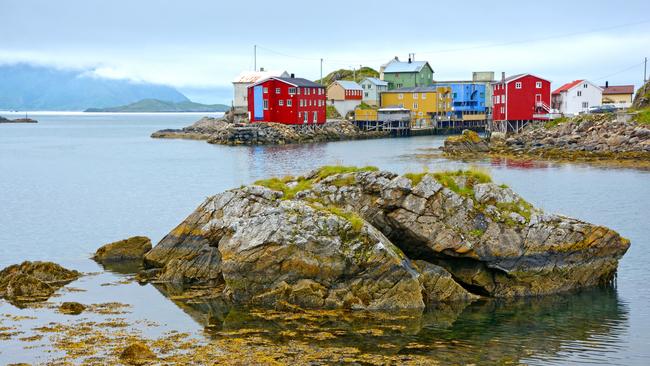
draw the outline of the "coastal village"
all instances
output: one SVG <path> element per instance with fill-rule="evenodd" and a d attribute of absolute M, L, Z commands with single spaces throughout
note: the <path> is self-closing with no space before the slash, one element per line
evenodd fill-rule
<path fill-rule="evenodd" d="M 464 129 L 506 132 L 518 132 L 531 122 L 544 122 L 563 117 L 571 117 L 587 113 L 611 112 L 626 109 L 632 105 L 635 89 L 633 85 L 611 85 L 606 81 L 603 86 L 585 79 L 578 79 L 555 88 L 551 81 L 533 73 L 507 75 L 504 71 L 499 75 L 492 71 L 473 72 L 467 80 L 436 80 L 434 70 L 429 62 L 415 59 L 415 54 L 410 54 L 405 61 L 396 56 L 381 66 L 376 76 L 344 78 L 318 82 L 298 77 L 285 71 L 267 71 L 263 69 L 242 72 L 233 82 L 234 88 L 233 111 L 251 122 L 272 122 L 290 125 L 316 125 L 325 123 L 328 118 L 348 119 L 364 131 L 388 131 L 395 135 L 428 134 L 460 131 Z"/>

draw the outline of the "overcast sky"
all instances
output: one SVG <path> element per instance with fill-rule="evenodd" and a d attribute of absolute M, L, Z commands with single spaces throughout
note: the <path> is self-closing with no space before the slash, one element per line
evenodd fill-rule
<path fill-rule="evenodd" d="M 253 45 L 258 44 L 257 67 L 286 70 L 310 79 L 319 78 L 320 58 L 324 58 L 324 73 L 340 68 L 364 65 L 376 68 L 393 56 L 404 58 L 412 51 L 419 60 L 428 59 L 435 71 L 435 80 L 470 79 L 472 71 L 504 71 L 508 74 L 531 72 L 552 80 L 554 87 L 574 79 L 586 78 L 598 83 L 610 82 L 640 85 L 643 78 L 643 57 L 650 56 L 650 1 L 644 0 L 617 2 L 594 0 L 553 0 L 541 2 L 517 1 L 355 1 L 347 0 L 231 1 L 227 3 L 208 0 L 0 0 L 2 23 L 0 30 L 0 63 L 27 62 L 67 68 L 93 68 L 98 75 L 170 84 L 177 87 L 193 99 L 205 102 L 230 102 L 230 82 L 241 70 L 253 69 Z"/>

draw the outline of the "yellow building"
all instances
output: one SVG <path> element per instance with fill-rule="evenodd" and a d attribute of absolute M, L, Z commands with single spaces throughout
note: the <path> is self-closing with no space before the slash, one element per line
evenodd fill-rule
<path fill-rule="evenodd" d="M 426 86 L 422 87 L 402 88 L 388 91 L 382 93 L 380 99 L 381 107 L 399 107 L 407 109 L 411 111 L 411 120 L 412 126 L 423 127 L 432 125 L 432 119 L 438 116 L 447 115 L 452 109 L 452 96 L 451 87 Z"/>

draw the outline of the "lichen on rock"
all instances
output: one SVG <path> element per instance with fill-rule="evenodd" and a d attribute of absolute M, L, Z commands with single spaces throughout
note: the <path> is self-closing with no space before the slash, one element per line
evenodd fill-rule
<path fill-rule="evenodd" d="M 124 261 L 142 261 L 145 255 L 152 247 L 151 241 L 149 238 L 142 236 L 137 236 L 104 245 L 97 250 L 93 257 L 94 260 L 102 264 Z"/>

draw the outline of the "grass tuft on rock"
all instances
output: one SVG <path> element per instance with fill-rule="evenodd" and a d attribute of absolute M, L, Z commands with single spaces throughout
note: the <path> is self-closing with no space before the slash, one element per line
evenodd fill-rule
<path fill-rule="evenodd" d="M 332 165 L 330 166 L 324 166 L 319 169 L 316 174 L 315 180 L 318 181 L 322 180 L 330 176 L 338 174 L 352 173 L 370 171 L 376 171 L 380 170 L 377 167 L 371 166 L 360 167 L 348 166 Z"/>
<path fill-rule="evenodd" d="M 650 125 L 650 107 L 642 109 L 641 109 L 637 111 L 633 118 L 633 120 L 639 124 L 645 125 L 648 126 Z"/>
<path fill-rule="evenodd" d="M 298 192 L 304 191 L 312 188 L 312 182 L 309 180 L 302 177 L 295 178 L 291 176 L 288 176 L 283 178 L 273 178 L 261 180 L 254 182 L 255 185 L 263 186 L 275 191 L 279 191 L 283 193 L 283 197 L 282 198 L 286 200 L 293 199 Z M 294 183 L 291 185 L 287 184 L 289 183 Z"/>
<path fill-rule="evenodd" d="M 553 119 L 545 123 L 544 126 L 546 129 L 550 129 L 559 125 L 560 124 L 568 122 L 571 119 L 568 117 L 561 117 L 559 118 Z"/>
<path fill-rule="evenodd" d="M 450 171 L 437 172 L 433 174 L 435 179 L 443 186 L 463 196 L 473 196 L 474 192 L 473 188 L 476 184 L 493 182 L 490 176 L 487 172 L 474 168 L 466 170 Z M 462 180 L 464 180 L 464 184 L 460 185 L 457 183 Z"/>
<path fill-rule="evenodd" d="M 411 182 L 413 187 L 414 186 L 418 185 L 427 174 L 430 174 L 427 172 L 424 172 L 420 173 L 408 173 L 404 174 L 404 177 L 408 178 Z"/>

